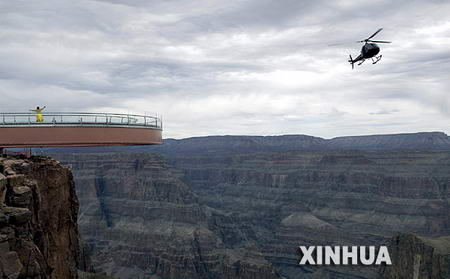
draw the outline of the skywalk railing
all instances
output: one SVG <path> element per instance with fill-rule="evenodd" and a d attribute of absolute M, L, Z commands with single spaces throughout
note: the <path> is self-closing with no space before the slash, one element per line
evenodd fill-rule
<path fill-rule="evenodd" d="M 42 122 L 37 118 L 35 113 L 0 113 L 0 127 L 5 126 L 87 126 L 118 126 L 151 128 L 162 129 L 162 121 L 160 117 L 155 116 L 128 114 L 104 113 L 54 112 L 42 112 Z"/>

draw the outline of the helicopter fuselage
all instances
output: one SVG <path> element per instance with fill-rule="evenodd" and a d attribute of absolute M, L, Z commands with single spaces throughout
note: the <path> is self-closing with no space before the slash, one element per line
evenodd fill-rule
<path fill-rule="evenodd" d="M 357 62 L 364 59 L 368 59 L 373 57 L 377 55 L 380 51 L 380 49 L 377 44 L 373 43 L 368 43 L 364 44 L 361 50 L 361 54 L 352 62 Z"/>
<path fill-rule="evenodd" d="M 366 43 L 362 48 L 361 53 L 364 59 L 372 58 L 373 57 L 377 55 L 380 51 L 380 49 L 377 44 L 373 43 Z"/>

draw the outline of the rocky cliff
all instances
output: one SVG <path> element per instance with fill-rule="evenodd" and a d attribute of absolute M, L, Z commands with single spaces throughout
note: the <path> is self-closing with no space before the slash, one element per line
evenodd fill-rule
<path fill-rule="evenodd" d="M 169 169 L 160 155 L 142 154 L 66 154 L 58 158 L 72 167 L 74 174 L 81 207 L 79 216 L 80 232 L 86 244 L 96 270 L 121 278 L 237 278 L 248 279 L 255 278 L 270 279 L 279 278 L 271 264 L 266 259 L 259 248 L 252 242 L 240 243 L 236 246 L 229 238 L 235 235 L 239 236 L 239 232 L 233 232 L 234 228 L 231 216 L 222 215 L 219 211 L 200 205 L 197 197 L 189 186 L 178 179 L 179 172 Z M 219 221 L 230 226 L 218 225 Z M 230 230 L 234 235 L 228 234 Z"/>
<path fill-rule="evenodd" d="M 139 154 L 93 154 L 59 155 L 62 160 L 73 167 L 77 183 L 81 205 L 80 223 L 82 233 L 90 245 L 95 264 L 103 270 L 122 278 L 157 275 L 163 278 L 322 278 L 378 278 L 377 267 L 298 266 L 297 245 L 382 245 L 399 232 L 413 232 L 429 237 L 438 237 L 450 234 L 449 196 L 450 176 L 450 151 L 293 151 L 226 153 L 211 153 L 204 150 L 193 154 L 165 153 L 165 159 L 159 155 Z"/>
<path fill-rule="evenodd" d="M 55 279 L 68 278 L 77 278 L 77 263 L 79 255 L 79 246 L 77 220 L 78 204 L 71 172 L 68 168 L 51 159 L 43 157 L 34 157 L 30 159 L 22 159 L 11 157 L 0 157 L 0 278 L 51 278 Z"/>
<path fill-rule="evenodd" d="M 450 236 L 434 238 L 424 237 L 420 237 L 414 234 L 409 233 L 407 234 L 397 234 L 389 243 L 389 248 L 392 260 L 392 265 L 388 266 L 383 266 L 380 270 L 380 278 L 385 279 L 401 279 L 405 278 L 418 279 L 443 279 L 450 278 Z"/>

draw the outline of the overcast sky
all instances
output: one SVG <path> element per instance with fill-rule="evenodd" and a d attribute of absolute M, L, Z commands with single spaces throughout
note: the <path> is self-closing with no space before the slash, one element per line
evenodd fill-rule
<path fill-rule="evenodd" d="M 252 135 L 305 134 L 330 138 L 335 136 L 426 131 L 450 131 L 450 1 L 367 1 L 351 0 L 329 1 L 273 0 L 165 0 L 94 1 L 34 0 L 0 1 L 0 111 L 25 111 L 37 106 L 47 105 L 49 111 L 79 111 L 157 113 L 164 117 L 164 137 L 182 137 L 231 134 Z M 358 56 L 362 44 L 353 43 L 367 37 L 381 27 L 385 28 L 374 39 L 391 40 L 392 44 L 380 44 L 383 57 L 375 66 L 368 61 L 353 70 L 347 61 L 349 55 Z M 349 43 L 337 46 L 327 46 L 336 43 Z"/>

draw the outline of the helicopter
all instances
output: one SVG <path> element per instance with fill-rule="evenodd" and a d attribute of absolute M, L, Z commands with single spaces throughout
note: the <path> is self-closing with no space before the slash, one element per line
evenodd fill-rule
<path fill-rule="evenodd" d="M 356 62 L 360 62 L 356 65 L 361 65 L 365 60 L 371 58 L 372 62 L 372 64 L 376 64 L 382 57 L 382 55 L 377 56 L 377 55 L 380 51 L 380 47 L 376 44 L 374 43 L 392 43 L 388 41 L 370 40 L 381 31 L 383 30 L 383 28 L 379 28 L 376 32 L 366 39 L 357 42 L 360 43 L 365 43 L 362 48 L 360 53 L 356 59 L 352 59 L 352 56 L 350 55 L 349 54 L 350 58 L 348 61 L 352 65 L 352 69 L 354 69 L 354 65 Z"/>

